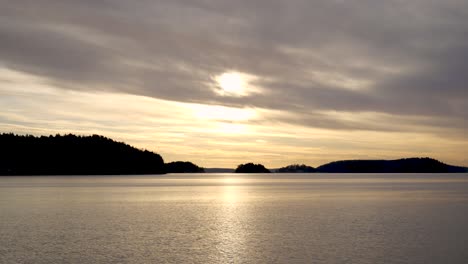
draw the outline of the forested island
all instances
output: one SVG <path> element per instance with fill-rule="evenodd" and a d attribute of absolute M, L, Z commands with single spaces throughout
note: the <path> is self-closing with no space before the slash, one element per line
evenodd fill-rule
<path fill-rule="evenodd" d="M 308 166 L 304 164 L 298 165 L 300 164 L 294 164 L 276 170 L 277 173 L 311 173 L 316 172 L 316 169 L 310 166 Z"/>
<path fill-rule="evenodd" d="M 160 155 L 150 151 L 138 149 L 126 144 L 99 135 L 85 136 L 67 135 L 43 136 L 37 137 L 29 135 L 0 134 L 0 175 L 113 175 L 136 174 L 160 174 L 178 172 L 190 173 L 195 172 L 203 172 L 203 168 L 189 162 L 173 162 L 165 164 L 163 159 Z"/>
<path fill-rule="evenodd" d="M 235 173 L 270 173 L 270 171 L 261 164 L 247 163 L 245 164 L 241 164 L 236 168 Z"/>
<path fill-rule="evenodd" d="M 189 173 L 202 173 L 206 170 L 189 161 L 178 161 L 166 163 L 160 155 L 151 151 L 138 149 L 129 145 L 99 135 L 85 136 L 79 136 L 70 134 L 66 135 L 45 136 L 17 135 L 11 134 L 0 134 L 0 175 L 117 175 L 140 174 Z M 449 165 L 430 158 L 409 158 L 394 160 L 348 160 L 331 162 L 315 168 L 310 166 L 296 164 L 287 166 L 273 171 L 279 173 L 459 173 L 468 172 L 468 168 Z M 263 173 L 271 173 L 263 164 L 247 163 L 238 166 L 235 170 L 218 168 L 207 169 L 208 172 Z"/>
<path fill-rule="evenodd" d="M 387 160 L 349 160 L 337 161 L 325 164 L 315 168 L 304 165 L 293 165 L 278 169 L 277 172 L 300 173 L 308 172 L 327 173 L 459 173 L 468 172 L 468 168 L 449 165 L 431 158 L 405 158 L 407 159 Z"/>
<path fill-rule="evenodd" d="M 205 169 L 196 165 L 191 162 L 176 161 L 176 162 L 165 163 L 165 171 L 168 173 L 204 173 Z"/>

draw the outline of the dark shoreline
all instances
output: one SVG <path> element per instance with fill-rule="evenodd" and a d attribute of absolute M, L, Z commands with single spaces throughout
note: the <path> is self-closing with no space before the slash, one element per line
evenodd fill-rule
<path fill-rule="evenodd" d="M 165 163 L 161 155 L 147 150 L 138 149 L 122 142 L 118 142 L 99 135 L 85 136 L 67 135 L 43 136 L 37 137 L 30 135 L 17 135 L 11 133 L 7 134 L 0 134 L 0 176 L 62 176 L 67 175 L 71 176 L 96 175 L 157 175 L 169 173 L 227 173 L 266 173 L 271 172 L 261 164 L 248 163 L 239 165 L 238 169 L 227 169 L 223 168 L 205 169 L 187 161 L 180 161 Z M 407 158 L 394 160 L 347 160 L 330 162 L 315 168 L 305 165 L 293 165 L 270 171 L 276 173 L 468 173 L 468 168 L 449 165 L 430 158 Z"/>

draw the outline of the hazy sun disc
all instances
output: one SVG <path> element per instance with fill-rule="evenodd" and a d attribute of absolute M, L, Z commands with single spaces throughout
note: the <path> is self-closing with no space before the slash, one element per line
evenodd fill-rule
<path fill-rule="evenodd" d="M 244 96 L 248 95 L 249 91 L 249 83 L 248 83 L 251 78 L 250 76 L 237 72 L 225 72 L 215 77 L 214 79 L 218 86 L 217 92 L 224 96 Z"/>

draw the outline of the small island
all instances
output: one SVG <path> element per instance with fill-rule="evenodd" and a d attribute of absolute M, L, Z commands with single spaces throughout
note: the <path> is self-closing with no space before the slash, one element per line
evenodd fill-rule
<path fill-rule="evenodd" d="M 275 171 L 278 173 L 311 173 L 316 172 L 316 169 L 310 166 L 308 166 L 304 164 L 298 165 L 300 164 L 295 164 L 284 167 L 281 168 Z"/>
<path fill-rule="evenodd" d="M 175 162 L 166 163 L 165 166 L 165 171 L 168 173 L 203 173 L 205 172 L 204 168 L 198 166 L 191 162 L 185 161 L 177 161 Z"/>
<path fill-rule="evenodd" d="M 241 164 L 236 168 L 235 173 L 270 173 L 270 171 L 261 164 L 247 163 L 245 164 Z"/>

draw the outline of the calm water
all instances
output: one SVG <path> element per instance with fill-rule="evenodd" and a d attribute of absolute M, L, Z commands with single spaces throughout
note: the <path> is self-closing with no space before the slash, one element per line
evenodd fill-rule
<path fill-rule="evenodd" d="M 177 174 L 161 176 L 133 176 L 15 177 L 0 177 L 0 263 L 468 263 L 468 174 L 439 175 L 427 174 L 390 174 L 384 175 L 362 174 L 347 175 L 331 174 L 278 174 L 268 175 L 202 174 L 192 175 Z"/>

